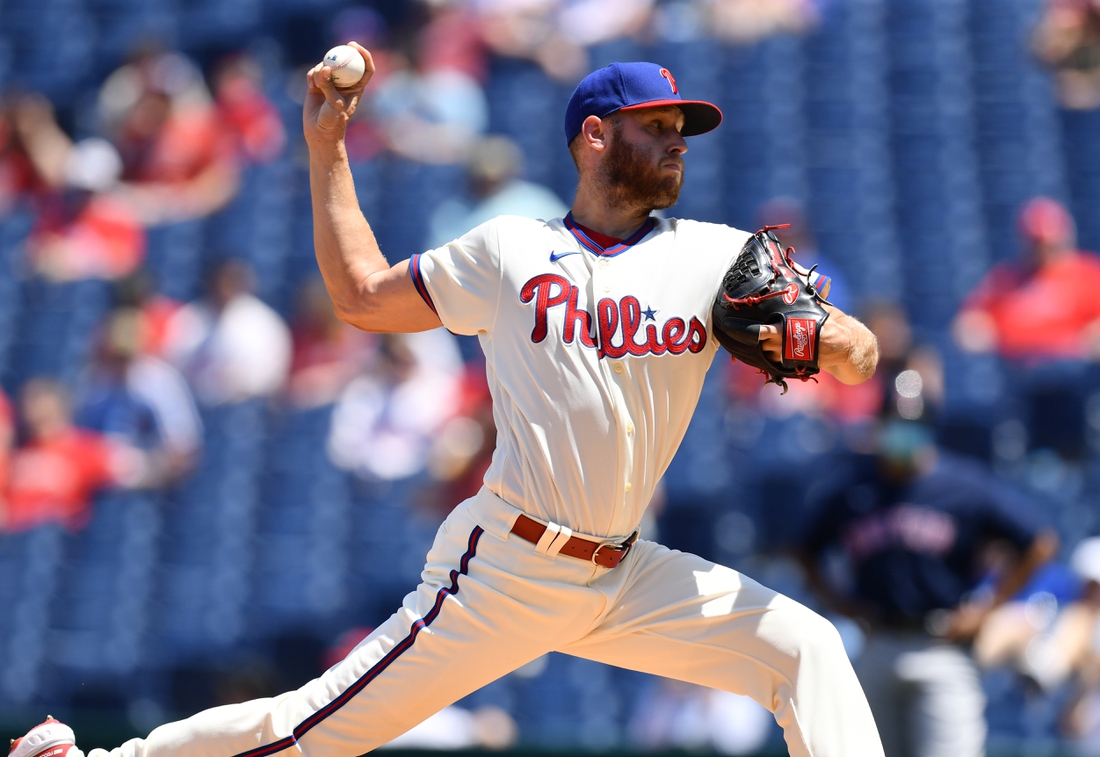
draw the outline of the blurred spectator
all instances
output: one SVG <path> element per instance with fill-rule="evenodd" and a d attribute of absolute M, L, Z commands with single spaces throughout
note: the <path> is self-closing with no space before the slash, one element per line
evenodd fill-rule
<path fill-rule="evenodd" d="M 1073 220 L 1063 205 L 1049 198 L 1037 197 L 1025 204 L 1019 215 L 1019 228 L 1024 244 L 1024 254 L 1019 260 L 1007 261 L 995 266 L 966 300 L 954 325 L 955 340 L 965 349 L 976 352 L 997 351 L 1005 358 L 1027 362 L 1037 362 L 1060 358 L 1100 358 L 1100 256 L 1076 249 L 1076 235 Z"/>
<path fill-rule="evenodd" d="M 92 362 L 80 378 L 76 418 L 79 425 L 119 438 L 149 453 L 159 481 L 164 482 L 175 480 L 192 469 L 200 452 L 202 440 L 202 425 L 190 390 L 181 374 L 173 367 L 157 357 L 141 353 L 143 319 L 137 309 L 121 308 L 110 313 L 101 329 Z"/>
<path fill-rule="evenodd" d="M 52 280 L 67 281 L 90 278 L 114 279 L 130 274 L 144 261 L 146 240 L 140 221 L 128 206 L 115 196 L 122 168 L 120 157 L 111 144 L 100 138 L 87 138 L 75 144 L 57 123 L 54 110 L 49 101 L 39 95 L 21 95 L 8 106 L 14 141 L 11 164 L 21 171 L 30 171 L 17 180 L 25 193 L 33 189 L 33 209 L 36 213 L 36 223 L 27 242 L 28 262 L 34 271 Z"/>
<path fill-rule="evenodd" d="M 623 38 L 649 39 L 653 37 L 667 37 L 663 22 L 668 15 L 657 12 L 660 4 L 654 0 L 474 0 L 486 43 L 496 55 L 533 61 L 552 79 L 569 84 L 576 83 L 590 68 L 588 48 Z M 710 2 L 701 4 L 710 7 Z"/>
<path fill-rule="evenodd" d="M 174 315 L 182 308 L 183 304 L 158 292 L 147 270 L 142 270 L 117 282 L 114 287 L 114 305 L 118 308 L 129 308 L 140 312 L 142 342 L 140 348 L 141 353 L 164 358 L 169 326 Z"/>
<path fill-rule="evenodd" d="M 488 52 L 473 4 L 467 0 L 418 0 L 415 4 L 422 16 L 416 37 L 417 55 L 424 70 L 439 70 L 446 69 L 458 71 L 484 85 L 488 79 Z"/>
<path fill-rule="evenodd" d="M 867 303 L 859 312 L 863 321 L 876 337 L 879 348 L 879 364 L 872 379 L 858 386 L 837 385 L 831 410 L 836 416 L 851 422 L 870 422 L 889 402 L 900 416 L 907 419 L 925 418 L 931 420 L 937 418 L 944 401 L 944 367 L 939 351 L 930 345 L 915 342 L 908 315 L 899 303 L 887 300 L 876 300 Z"/>
<path fill-rule="evenodd" d="M 1093 536 L 1084 539 L 1074 547 L 1068 566 L 1078 581 L 1075 592 L 1037 592 L 1000 609 L 997 616 L 985 625 L 974 649 L 985 666 L 1010 665 L 1032 683 L 1031 692 L 1040 692 L 1058 702 L 1062 712 L 1058 728 L 1070 748 L 1069 754 L 1085 757 L 1100 755 L 1100 602 L 1100 537 Z"/>
<path fill-rule="evenodd" d="M 53 281 L 68 281 L 91 278 L 116 279 L 132 274 L 143 262 L 146 250 L 145 232 L 135 214 L 111 192 L 117 187 L 121 164 L 117 151 L 105 140 L 93 137 L 85 139 L 68 148 L 64 162 L 62 184 L 59 191 L 44 195 L 35 225 L 27 242 L 27 256 L 34 271 Z"/>
<path fill-rule="evenodd" d="M 919 393 L 904 391 L 900 381 L 876 430 L 874 455 L 855 455 L 847 462 L 851 469 L 838 486 L 820 489 L 811 499 L 817 505 L 804 531 L 801 554 L 810 583 L 832 608 L 863 622 L 868 637 L 855 665 L 881 733 L 887 755 L 979 757 L 985 753 L 985 698 L 978 671 L 967 647 L 991 612 L 1014 595 L 1057 550 L 1057 536 L 1037 522 L 1033 506 L 977 465 L 937 450 L 933 429 L 916 409 Z"/>
<path fill-rule="evenodd" d="M 95 341 L 90 363 L 79 376 L 74 394 L 75 420 L 77 425 L 124 441 L 130 445 L 147 451 L 156 449 L 161 441 L 161 431 L 152 408 L 129 389 L 127 375 L 137 347 L 139 322 L 136 316 L 117 312 L 109 315 Z"/>
<path fill-rule="evenodd" d="M 199 402 L 209 406 L 238 402 L 257 397 L 271 397 L 282 390 L 287 380 L 291 357 L 291 337 L 287 325 L 277 313 L 252 294 L 253 276 L 251 268 L 242 260 L 228 259 L 214 266 L 208 274 L 206 296 L 183 307 L 172 316 L 166 327 L 165 355 L 187 378 Z"/>
<path fill-rule="evenodd" d="M 263 90 L 262 72 L 259 64 L 248 52 L 238 51 L 223 56 L 216 62 L 211 75 L 213 93 L 217 115 L 233 134 L 237 142 L 237 152 L 250 163 L 267 163 L 278 157 L 286 147 L 287 135 L 280 114 Z"/>
<path fill-rule="evenodd" d="M 804 34 L 815 28 L 819 20 L 820 12 L 814 0 L 707 0 L 703 4 L 706 9 L 707 27 L 718 39 L 734 44 L 747 45 L 777 34 Z"/>
<path fill-rule="evenodd" d="M 492 136 L 481 139 L 473 148 L 466 162 L 466 171 L 468 199 L 451 198 L 440 205 L 430 219 L 428 248 L 441 247 L 479 225 L 500 215 L 515 215 L 540 219 L 562 218 L 569 209 L 550 189 L 521 179 L 523 168 L 523 154 L 515 142 L 504 136 Z"/>
<path fill-rule="evenodd" d="M 20 119 L 20 96 L 9 96 L 0 100 L 0 218 L 4 217 L 23 200 L 42 189 L 41 181 L 35 168 L 23 145 L 18 126 Z"/>
<path fill-rule="evenodd" d="M 296 406 L 306 408 L 334 403 L 347 384 L 367 366 L 377 342 L 377 337 L 349 326 L 335 317 L 331 300 L 320 277 L 311 278 L 299 291 L 297 307 L 290 325 L 292 337 L 292 356 L 288 389 L 289 400 Z"/>
<path fill-rule="evenodd" d="M 143 455 L 138 451 L 99 433 L 77 428 L 73 423 L 69 394 L 61 385 L 51 380 L 40 378 L 28 381 L 20 391 L 19 407 L 25 438 L 12 455 L 10 474 L 3 511 L 0 515 L 0 529 L 11 531 L 25 530 L 47 522 L 59 522 L 71 529 L 79 529 L 89 521 L 92 496 L 100 489 L 112 486 L 141 486 L 148 482 L 148 469 Z"/>
<path fill-rule="evenodd" d="M 1067 109 L 1088 110 L 1100 107 L 1100 0 L 1046 0 L 1039 21 L 1032 33 L 1031 44 L 1033 52 L 1039 61 L 1053 70 L 1058 100 Z"/>
<path fill-rule="evenodd" d="M 334 410 L 328 445 L 329 456 L 336 465 L 368 479 L 395 480 L 412 476 L 425 469 L 430 448 L 441 427 L 458 409 L 463 371 L 461 356 L 454 336 L 442 328 L 418 333 L 381 335 L 376 355 L 367 372 L 354 379 L 345 389 Z"/>
<path fill-rule="evenodd" d="M 499 56 L 531 60 L 540 66 L 544 73 L 555 80 L 569 84 L 576 83 L 590 68 L 587 48 L 622 38 L 646 38 L 652 31 L 651 26 L 656 0 L 474 0 L 480 20 L 485 41 L 491 50 Z"/>
<path fill-rule="evenodd" d="M 572 83 L 578 81 L 589 69 L 589 60 L 583 39 L 569 36 L 561 27 L 560 14 L 565 3 L 561 0 L 476 0 L 475 4 L 485 41 L 491 51 L 500 56 L 530 60 L 538 64 L 545 74 L 558 81 Z M 593 25 L 590 30 L 598 33 L 604 31 Z M 632 3 L 626 0 L 623 6 L 629 9 Z M 610 29 L 620 28 L 618 23 L 612 23 Z M 648 6 L 648 2 L 642 0 L 640 4 Z"/>
<path fill-rule="evenodd" d="M 60 127 L 53 104 L 45 97 L 36 93 L 17 93 L 7 98 L 5 105 L 7 128 L 10 132 L 9 141 L 9 156 L 14 160 L 18 186 L 24 190 L 31 190 L 36 195 L 61 190 L 65 183 L 66 160 L 72 147 L 72 140 Z"/>
<path fill-rule="evenodd" d="M 746 755 L 760 753 L 774 727 L 774 719 L 765 708 L 748 697 L 674 680 L 654 677 L 640 698 L 627 731 L 633 748 L 648 751 L 664 751 L 709 752 L 728 755 Z"/>
<path fill-rule="evenodd" d="M 473 361 L 465 366 L 455 414 L 435 434 L 428 451 L 428 471 L 433 482 L 418 500 L 441 521 L 457 504 L 474 495 L 484 483 L 484 475 L 489 467 L 496 444 L 496 431 L 492 400 L 483 364 L 479 361 Z"/>
<path fill-rule="evenodd" d="M 1077 668 L 1087 645 L 1083 646 L 1094 610 L 1086 611 L 1097 598 L 1089 584 L 1089 578 L 1081 573 L 1077 564 L 1079 557 L 1075 549 L 1071 567 L 1059 561 L 1049 563 L 1037 572 L 1029 583 L 1012 599 L 994 610 L 988 615 L 974 641 L 973 650 L 975 659 L 982 669 L 1006 668 L 1018 672 L 1030 685 L 1024 687 L 1029 693 L 1042 692 L 1053 694 Z"/>
<path fill-rule="evenodd" d="M 464 161 L 476 139 L 484 132 L 488 124 L 488 102 L 479 82 L 468 74 L 456 68 L 444 67 L 428 68 L 420 58 L 414 43 L 409 42 L 401 49 L 393 49 L 390 61 L 394 67 L 368 94 L 370 112 L 388 149 L 404 158 L 430 164 L 452 164 Z"/>
<path fill-rule="evenodd" d="M 1067 678 L 1072 684 L 1065 704 L 1061 730 L 1073 747 L 1072 753 L 1081 757 L 1095 757 L 1100 754 L 1100 537 L 1093 536 L 1085 539 L 1076 547 L 1071 557 L 1071 566 L 1085 585 L 1078 600 L 1063 609 L 1048 636 L 1043 637 L 1032 653 L 1037 674 L 1048 673 L 1042 681 L 1048 690 Z"/>
<path fill-rule="evenodd" d="M 206 216 L 224 207 L 235 196 L 240 184 L 240 156 L 237 151 L 239 133 L 220 117 L 197 67 L 185 55 L 148 48 L 139 49 L 129 62 L 110 74 L 99 91 L 98 108 L 103 130 L 119 150 L 123 165 L 121 193 L 148 226 Z"/>

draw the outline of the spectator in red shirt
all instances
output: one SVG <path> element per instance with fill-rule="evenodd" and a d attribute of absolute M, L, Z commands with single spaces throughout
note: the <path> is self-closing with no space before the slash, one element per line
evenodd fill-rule
<path fill-rule="evenodd" d="M 62 184 L 57 190 L 44 195 L 37 222 L 27 243 L 28 256 L 34 270 L 51 280 L 66 281 L 93 278 L 113 280 L 132 274 L 142 265 L 146 250 L 146 236 L 140 222 L 127 205 L 110 193 L 117 183 L 121 166 L 118 154 L 106 140 L 88 137 L 69 148 L 63 166 Z"/>
<path fill-rule="evenodd" d="M 12 97 L 0 102 L 0 218 L 40 189 L 40 181 L 33 165 L 23 146 L 19 131 L 19 98 Z"/>
<path fill-rule="evenodd" d="M 148 270 L 141 270 L 131 276 L 117 282 L 114 288 L 114 307 L 132 309 L 140 312 L 142 341 L 139 352 L 158 358 L 165 358 L 171 320 L 185 304 L 157 291 L 155 282 Z"/>
<path fill-rule="evenodd" d="M 34 270 L 52 280 L 65 281 L 89 278 L 113 279 L 128 275 L 139 268 L 144 259 L 146 248 L 145 234 L 140 222 L 130 208 L 115 195 L 122 168 L 120 156 L 110 143 L 101 138 L 88 138 L 74 144 L 57 122 L 53 108 L 49 101 L 39 95 L 22 95 L 9 108 L 13 144 L 12 165 L 22 166 L 21 190 L 33 199 L 36 212 L 36 223 L 27 244 L 27 258 Z"/>
<path fill-rule="evenodd" d="M 2 508 L 9 474 L 10 459 L 11 451 L 14 440 L 14 418 L 11 405 L 5 393 L 0 388 L 0 508 Z"/>
<path fill-rule="evenodd" d="M 264 92 L 260 64 L 247 52 L 239 51 L 223 56 L 215 66 L 211 78 L 216 111 L 219 117 L 235 136 L 238 153 L 250 162 L 269 163 L 282 153 L 287 141 L 286 131 L 278 110 Z"/>
<path fill-rule="evenodd" d="M 1019 216 L 1019 227 L 1024 243 L 1025 254 L 1021 259 L 1003 262 L 993 268 L 966 301 L 954 325 L 955 339 L 964 349 L 977 352 L 996 351 L 1006 359 L 1033 362 L 1056 359 L 1100 359 L 1100 257 L 1077 249 L 1074 222 L 1064 206 L 1050 198 L 1038 197 L 1026 203 Z"/>
<path fill-rule="evenodd" d="M 72 529 L 80 529 L 90 518 L 91 497 L 100 489 L 114 485 L 137 486 L 143 479 L 143 464 L 140 454 L 99 434 L 74 427 L 67 392 L 57 383 L 49 379 L 38 378 L 28 381 L 20 392 L 19 409 L 26 432 L 26 440 L 12 455 L 5 502 L 0 512 L 0 529 L 20 532 L 48 522 L 59 522 Z"/>
<path fill-rule="evenodd" d="M 208 216 L 227 205 L 239 191 L 241 162 L 236 133 L 221 117 L 197 67 L 182 54 L 146 49 L 135 54 L 131 62 L 119 68 L 106 80 L 100 92 L 98 106 L 105 131 L 122 156 L 123 168 L 120 192 L 148 226 Z"/>

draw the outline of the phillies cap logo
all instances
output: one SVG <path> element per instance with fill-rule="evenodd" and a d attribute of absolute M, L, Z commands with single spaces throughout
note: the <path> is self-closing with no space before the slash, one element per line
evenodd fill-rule
<path fill-rule="evenodd" d="M 685 137 L 705 133 L 718 126 L 722 119 L 721 111 L 713 104 L 702 100 L 686 100 L 681 97 L 677 83 L 669 70 L 654 62 L 635 61 L 612 63 L 589 74 L 578 84 L 566 108 L 564 123 L 567 143 L 579 134 L 586 119 L 593 116 L 603 119 L 616 111 L 671 106 L 679 108 L 685 117 L 680 134 Z"/>
<path fill-rule="evenodd" d="M 671 73 L 667 68 L 661 68 L 659 72 L 661 76 L 668 80 L 673 94 L 678 94 L 678 88 L 674 78 Z"/>

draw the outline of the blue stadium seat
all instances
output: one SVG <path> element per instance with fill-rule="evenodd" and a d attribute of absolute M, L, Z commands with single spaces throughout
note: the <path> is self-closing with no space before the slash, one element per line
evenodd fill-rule
<path fill-rule="evenodd" d="M 151 615 L 152 639 L 148 660 L 156 664 L 169 663 L 197 650 L 226 648 L 236 643 L 245 631 L 250 569 L 255 546 L 254 537 L 264 440 L 268 423 L 266 403 L 260 399 L 208 410 L 203 418 L 207 433 L 203 460 L 193 479 L 181 488 L 168 510 L 165 526 L 165 543 Z"/>
<path fill-rule="evenodd" d="M 1100 205 L 1100 148 L 1097 144 L 1096 134 L 1100 132 L 1100 110 L 1086 111 L 1067 111 L 1061 111 L 1063 145 L 1070 198 L 1070 209 L 1077 224 L 1078 237 L 1080 246 L 1085 249 L 1100 251 L 1100 219 L 1094 209 Z"/>
<path fill-rule="evenodd" d="M 6 643 L 1 654 L 7 653 L 0 670 L 0 701 L 12 706 L 24 705 L 35 698 L 40 681 L 41 667 L 49 652 L 46 633 L 49 622 L 49 605 L 56 589 L 63 557 L 64 534 L 60 526 L 46 525 L 25 533 L 0 535 L 0 569 L 4 574 L 5 582 L 14 589 L 11 603 L 6 606 L 5 617 L 0 628 L 0 637 L 6 636 Z"/>
<path fill-rule="evenodd" d="M 256 631 L 265 635 L 275 633 L 280 627 L 295 626 L 344 610 L 347 599 L 347 574 L 350 558 L 350 501 L 345 474 L 335 469 L 327 460 L 325 444 L 331 406 L 311 410 L 291 412 L 283 416 L 281 427 L 275 430 L 267 460 L 268 472 L 259 507 L 254 564 L 252 568 L 253 597 L 249 613 Z"/>
<path fill-rule="evenodd" d="M 571 197 L 576 185 L 576 175 L 565 145 L 565 139 L 562 129 L 562 114 L 573 88 L 554 84 L 535 64 L 512 60 L 498 60 L 493 62 L 490 80 L 486 89 L 489 105 L 489 131 L 511 137 L 519 146 L 525 157 L 526 178 L 547 185 L 563 197 Z"/>
<path fill-rule="evenodd" d="M 178 301 L 185 302 L 197 298 L 202 292 L 203 222 L 194 220 L 150 228 L 147 232 L 148 248 L 146 269 L 152 276 L 160 293 Z"/>

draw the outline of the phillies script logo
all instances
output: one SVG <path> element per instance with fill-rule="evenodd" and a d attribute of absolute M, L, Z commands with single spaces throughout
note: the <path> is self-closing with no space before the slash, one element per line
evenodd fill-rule
<path fill-rule="evenodd" d="M 789 318 L 786 325 L 786 360 L 812 360 L 815 348 L 817 323 L 815 319 L 797 318 Z"/>
<path fill-rule="evenodd" d="M 523 303 L 535 302 L 535 323 L 531 336 L 532 342 L 539 343 L 547 337 L 550 311 L 557 308 L 562 320 L 563 341 L 571 345 L 577 338 L 585 347 L 598 347 L 598 357 L 618 358 L 628 355 L 698 353 L 703 349 L 707 340 L 706 327 L 696 316 L 689 321 L 676 317 L 665 320 L 659 331 L 651 310 L 644 310 L 636 297 L 627 296 L 618 302 L 605 297 L 597 303 L 595 317 L 587 311 L 577 308 L 579 289 L 562 276 L 551 274 L 541 274 L 530 279 L 521 289 L 520 298 Z M 643 318 L 655 321 L 643 326 Z M 619 345 L 613 342 L 613 338 L 620 335 Z"/>

